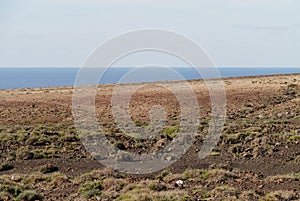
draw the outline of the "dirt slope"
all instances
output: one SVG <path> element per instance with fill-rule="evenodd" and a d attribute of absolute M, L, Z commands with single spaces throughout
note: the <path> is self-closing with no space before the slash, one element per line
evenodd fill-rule
<path fill-rule="evenodd" d="M 163 172 L 146 175 L 127 175 L 109 170 L 95 160 L 85 149 L 77 135 L 72 116 L 72 87 L 6 90 L 0 90 L 0 200 L 86 200 L 181 200 L 293 200 L 300 199 L 300 126 L 300 75 L 279 75 L 271 76 L 232 78 L 224 79 L 227 105 L 227 116 L 223 133 L 218 143 L 209 156 L 202 160 L 198 160 L 198 153 L 201 149 L 203 138 L 207 133 L 210 117 L 210 97 L 205 82 L 196 80 L 189 82 L 197 97 L 200 107 L 200 123 L 194 144 L 183 157 Z M 137 127 L 147 127 L 149 120 L 148 110 L 154 105 L 162 105 L 167 115 L 167 125 L 158 136 L 145 140 L 127 136 L 115 124 L 111 110 L 111 98 L 115 85 L 102 85 L 98 87 L 96 98 L 96 109 L 98 120 L 108 139 L 120 149 L 135 152 L 152 152 L 165 146 L 173 140 L 178 130 L 180 115 L 180 105 L 173 93 L 155 82 L 143 85 L 131 98 L 129 111 L 133 121 Z M 185 90 L 181 82 L 169 82 L 184 94 Z M 180 180 L 184 181 L 182 186 L 175 183 Z"/>

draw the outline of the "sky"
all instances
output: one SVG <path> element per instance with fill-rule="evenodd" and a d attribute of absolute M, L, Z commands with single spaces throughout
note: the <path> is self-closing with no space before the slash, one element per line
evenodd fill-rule
<path fill-rule="evenodd" d="M 167 0 L 161 1 L 151 0 L 0 0 L 0 67 L 79 67 L 93 50 L 102 43 L 113 36 L 136 29 L 155 28 L 170 30 L 185 35 L 199 44 L 210 56 L 218 67 L 300 67 L 300 0 L 294 0 Z M 141 61 L 137 63 L 148 62 L 145 56 L 139 55 L 134 58 Z M 162 56 L 151 55 L 156 64 L 160 62 Z M 119 65 L 131 65 L 132 61 L 125 61 Z"/>

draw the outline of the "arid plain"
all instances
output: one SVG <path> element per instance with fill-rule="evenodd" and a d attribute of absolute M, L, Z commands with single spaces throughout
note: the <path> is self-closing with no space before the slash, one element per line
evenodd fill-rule
<path fill-rule="evenodd" d="M 165 170 L 145 175 L 129 175 L 106 168 L 95 160 L 86 150 L 77 134 L 72 113 L 72 101 L 73 87 L 67 87 L 5 90 L 0 90 L 0 200 L 142 200 L 300 200 L 300 75 L 283 75 L 229 78 L 223 80 L 226 94 L 227 114 L 223 132 L 217 145 L 204 160 L 198 159 L 198 153 L 201 149 L 203 137 L 207 134 L 210 120 L 210 96 L 204 81 L 198 80 L 188 81 L 196 95 L 200 106 L 200 122 L 194 143 L 183 157 Z M 174 94 L 155 83 L 147 83 L 130 98 L 130 114 L 136 127 L 147 127 L 149 120 L 148 110 L 154 105 L 160 105 L 164 107 L 167 117 L 167 124 L 161 131 L 159 135 L 151 137 L 147 140 L 128 136 L 116 126 L 111 109 L 111 98 L 115 85 L 99 85 L 96 96 L 96 112 L 101 128 L 105 131 L 107 139 L 120 149 L 132 152 L 154 152 L 164 147 L 174 139 L 179 129 L 180 117 L 180 106 Z M 180 89 L 182 81 L 169 82 Z"/>

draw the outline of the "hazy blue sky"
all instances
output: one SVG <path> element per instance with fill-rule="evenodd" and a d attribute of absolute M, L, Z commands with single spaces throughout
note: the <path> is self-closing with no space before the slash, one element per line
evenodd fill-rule
<path fill-rule="evenodd" d="M 149 28 L 160 28 L 172 30 L 192 38 L 208 52 L 218 66 L 300 66 L 300 0 L 165 0 L 161 1 L 155 0 L 29 0 L 0 0 L 0 66 L 80 66 L 88 54 L 101 43 L 114 35 L 134 29 Z"/>

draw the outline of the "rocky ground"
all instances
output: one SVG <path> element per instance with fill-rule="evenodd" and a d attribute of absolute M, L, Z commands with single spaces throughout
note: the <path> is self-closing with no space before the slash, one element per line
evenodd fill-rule
<path fill-rule="evenodd" d="M 194 143 L 183 157 L 165 170 L 145 175 L 129 175 L 106 168 L 95 160 L 82 144 L 74 124 L 72 113 L 72 94 L 72 87 L 9 90 L 0 90 L 0 200 L 300 200 L 300 83 L 300 75 L 277 75 L 271 76 L 232 78 L 224 79 L 227 105 L 227 113 L 225 127 L 218 144 L 204 160 L 197 158 L 204 138 L 208 131 L 210 119 L 210 97 L 205 82 L 196 80 L 189 82 L 197 97 L 200 107 L 200 122 Z M 149 153 L 161 149 L 174 140 L 179 129 L 181 113 L 179 103 L 172 92 L 155 83 L 149 83 L 142 86 L 131 98 L 129 111 L 135 126 L 146 128 L 149 124 L 148 110 L 154 105 L 163 105 L 167 116 L 167 123 L 158 136 L 151 137 L 147 140 L 129 136 L 117 127 L 111 111 L 111 98 L 115 85 L 102 85 L 98 87 L 96 98 L 96 111 L 98 120 L 109 141 L 120 149 L 132 152 Z M 184 93 L 182 82 L 169 82 Z"/>

